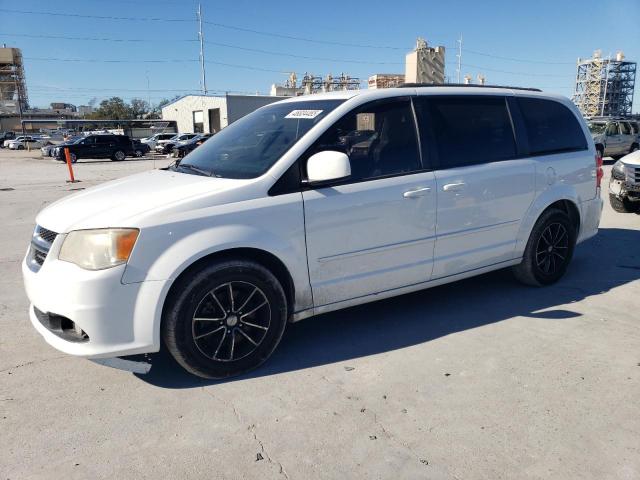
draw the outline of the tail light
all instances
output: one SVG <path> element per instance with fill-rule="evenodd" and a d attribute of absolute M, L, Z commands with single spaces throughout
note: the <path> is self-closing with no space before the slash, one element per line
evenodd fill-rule
<path fill-rule="evenodd" d="M 596 165 L 596 187 L 599 188 L 601 187 L 601 182 L 604 174 L 603 169 L 603 158 L 600 151 L 596 151 L 595 159 Z"/>

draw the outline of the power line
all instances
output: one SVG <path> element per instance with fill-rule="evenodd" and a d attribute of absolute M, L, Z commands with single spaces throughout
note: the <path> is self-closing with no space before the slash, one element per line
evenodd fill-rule
<path fill-rule="evenodd" d="M 368 61 L 362 60 L 344 59 L 321 57 L 310 56 L 285 53 L 239 46 L 219 42 L 207 41 L 205 43 L 212 45 L 223 47 L 264 54 L 289 57 L 309 60 L 326 61 L 345 63 L 381 65 L 404 65 L 404 62 L 390 62 Z"/>
<path fill-rule="evenodd" d="M 41 35 L 33 34 L 7 33 L 0 33 L 0 36 L 34 38 L 51 39 L 68 40 L 91 41 L 127 42 L 144 43 L 158 43 L 158 39 L 126 38 L 89 37 L 80 37 L 56 35 L 40 34 Z M 170 39 L 162 38 L 166 41 L 177 42 L 197 42 L 197 39 Z"/>
<path fill-rule="evenodd" d="M 267 36 L 310 43 L 357 48 L 400 50 L 406 51 L 408 47 L 355 43 L 350 43 L 316 39 L 312 38 L 289 35 L 237 26 L 218 22 L 203 21 L 204 24 L 221 28 Z M 131 17 L 88 15 L 68 13 L 32 11 L 8 9 L 0 8 L 0 12 L 5 12 L 22 14 L 59 16 L 105 20 L 144 21 L 175 22 L 191 22 L 197 19 L 157 17 Z M 575 62 L 559 62 L 528 59 L 505 56 L 474 50 L 464 49 L 465 53 L 503 60 L 524 63 L 555 65 L 571 65 Z M 57 36 L 41 36 L 21 34 L 3 34 L 9 36 L 17 36 L 37 38 L 48 38 L 126 42 L 147 42 L 155 40 L 137 39 L 89 38 Z M 173 41 L 187 42 L 198 41 L 189 39 L 171 40 Z M 309 57 L 309 59 L 320 60 L 332 60 L 316 57 Z M 230 48 L 245 49 L 241 47 L 225 45 Z M 349 63 L 355 63 L 359 61 L 348 60 Z M 264 53 L 277 54 L 274 52 L 262 52 Z M 444 48 L 456 48 L 450 46 Z M 302 56 L 298 58 L 306 58 Z"/>
<path fill-rule="evenodd" d="M 194 19 L 155 17 L 132 17 L 110 16 L 88 15 L 69 13 L 50 12 L 17 10 L 0 8 L 0 12 L 16 13 L 21 14 L 70 17 L 106 20 L 146 21 L 173 22 L 191 22 L 196 20 Z"/>
<path fill-rule="evenodd" d="M 362 44 L 339 42 L 325 40 L 321 40 L 303 37 L 282 34 L 258 30 L 215 22 L 211 22 L 207 21 L 206 24 L 222 28 L 245 32 L 268 36 L 305 42 L 329 45 L 362 48 L 378 49 L 407 50 L 407 47 L 402 47 L 382 45 Z"/>
<path fill-rule="evenodd" d="M 174 63 L 198 63 L 199 59 L 137 59 L 133 60 L 121 59 L 102 59 L 80 58 L 35 57 L 24 57 L 25 60 L 36 61 L 50 61 L 61 62 L 84 63 L 96 63 L 119 64 L 124 63 L 128 64 L 147 63 L 157 63 L 161 64 Z M 243 69 L 273 73 L 284 74 L 290 74 L 291 70 L 280 70 L 244 65 L 221 62 L 217 61 L 208 60 L 204 63 Z"/>
<path fill-rule="evenodd" d="M 501 56 L 488 53 L 482 52 L 466 49 L 465 48 L 463 52 L 477 55 L 503 60 L 518 62 L 527 63 L 539 64 L 558 65 L 575 65 L 575 62 L 555 62 L 545 61 L 526 59 L 520 59 L 512 57 Z"/>
<path fill-rule="evenodd" d="M 334 62 L 370 65 L 404 65 L 404 62 L 386 62 L 320 57 L 293 54 L 246 47 L 226 43 L 210 41 L 204 41 L 205 44 L 213 45 L 221 47 L 264 54 L 318 61 L 330 61 Z M 78 37 L 55 35 L 47 35 L 0 33 L 0 35 L 31 38 L 56 39 L 64 40 L 87 41 L 108 41 L 124 43 L 124 42 L 145 43 L 157 43 L 157 40 L 128 38 L 123 39 L 100 37 Z M 172 39 L 167 41 L 180 42 L 190 42 L 194 43 L 200 41 L 196 39 Z"/>

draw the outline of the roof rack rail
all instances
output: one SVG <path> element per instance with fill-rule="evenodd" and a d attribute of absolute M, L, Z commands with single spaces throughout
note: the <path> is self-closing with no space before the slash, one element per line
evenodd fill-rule
<path fill-rule="evenodd" d="M 461 87 L 482 88 L 507 89 L 528 91 L 541 92 L 543 91 L 537 88 L 527 87 L 502 86 L 500 85 L 486 85 L 470 84 L 448 83 L 440 83 L 436 84 L 426 83 L 405 83 L 400 85 L 399 84 L 399 88 L 406 88 L 429 87 Z"/>

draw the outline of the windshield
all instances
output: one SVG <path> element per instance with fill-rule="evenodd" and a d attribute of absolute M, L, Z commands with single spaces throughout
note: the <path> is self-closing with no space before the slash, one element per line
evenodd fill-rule
<path fill-rule="evenodd" d="M 606 124 L 604 123 L 590 123 L 589 122 L 588 127 L 591 133 L 595 134 L 599 134 L 604 133 L 606 128 Z"/>
<path fill-rule="evenodd" d="M 330 112 L 345 100 L 310 100 L 298 102 L 275 103 L 260 109 L 246 116 L 222 130 L 186 156 L 175 169 L 185 173 L 204 172 L 211 176 L 224 178 L 245 179 L 258 177 L 265 172 L 308 131 Z"/>

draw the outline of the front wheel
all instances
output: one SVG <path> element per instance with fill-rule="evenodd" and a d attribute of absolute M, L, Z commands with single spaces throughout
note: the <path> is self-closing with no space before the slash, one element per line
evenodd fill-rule
<path fill-rule="evenodd" d="M 174 289 L 174 293 L 168 300 L 163 313 L 162 334 L 165 345 L 180 365 L 191 373 L 204 378 L 220 379 L 242 374 L 259 366 L 270 356 L 280 342 L 287 322 L 287 303 L 282 286 L 271 272 L 257 263 L 241 260 L 229 260 L 205 267 L 179 282 Z"/>
<path fill-rule="evenodd" d="M 564 274 L 571 260 L 575 245 L 577 232 L 568 215 L 563 211 L 556 209 L 551 209 L 544 212 L 534 226 L 526 246 L 522 262 L 513 268 L 514 276 L 524 284 L 535 286 L 549 285 L 558 281 Z"/>
<path fill-rule="evenodd" d="M 141 158 L 144 154 L 142 150 L 140 149 L 136 149 L 134 152 L 135 157 Z"/>
<path fill-rule="evenodd" d="M 112 160 L 117 161 L 122 161 L 124 160 L 126 156 L 125 152 L 121 150 L 116 150 L 118 151 L 115 151 L 112 157 Z"/>

